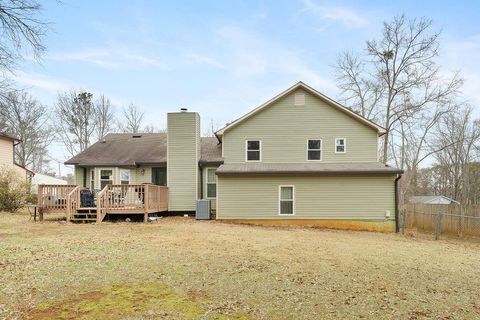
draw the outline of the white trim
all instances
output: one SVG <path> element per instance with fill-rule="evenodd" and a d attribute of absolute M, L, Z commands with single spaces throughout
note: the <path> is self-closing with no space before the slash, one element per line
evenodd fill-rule
<path fill-rule="evenodd" d="M 377 135 L 382 135 L 386 133 L 386 129 L 367 119 L 354 112 L 342 105 L 325 95 L 319 92 L 301 81 L 287 89 L 248 113 L 233 121 L 224 127 L 219 130 L 215 133 L 218 136 L 223 136 L 224 132 L 228 129 L 247 119 L 259 111 L 275 102 L 299 88 L 302 88 L 311 94 L 326 102 L 335 108 L 345 113 L 353 118 L 377 131 Z"/>
<path fill-rule="evenodd" d="M 294 216 L 295 214 L 295 191 L 295 186 L 293 185 L 279 185 L 278 190 L 278 215 L 281 216 Z M 292 214 L 282 214 L 281 211 L 281 191 L 282 187 L 291 187 L 292 189 Z"/>
<path fill-rule="evenodd" d="M 306 161 L 309 162 L 318 162 L 322 161 L 323 155 L 323 143 L 322 139 L 318 138 L 308 138 L 306 142 Z M 310 160 L 308 157 L 308 152 L 311 151 L 320 151 L 320 159 L 318 160 L 314 160 L 316 159 Z M 319 140 L 320 142 L 320 149 L 309 149 L 309 141 L 311 140 Z"/>
<path fill-rule="evenodd" d="M 208 197 L 208 183 L 209 185 L 208 178 L 208 172 L 209 170 L 213 170 L 216 171 L 217 167 L 205 167 L 204 169 L 205 174 L 204 178 L 205 184 L 204 188 L 205 192 L 203 196 L 204 196 L 205 199 L 211 199 L 209 200 L 215 199 L 218 197 Z M 215 173 L 215 177 L 216 195 L 218 191 L 218 179 Z M 209 183 L 212 184 L 214 183 Z"/>
<path fill-rule="evenodd" d="M 260 139 L 246 139 L 245 142 L 245 162 L 262 162 L 262 140 Z M 259 160 L 248 160 L 248 142 L 250 141 L 258 141 L 259 143 Z M 253 151 L 257 151 L 255 150 L 250 150 Z"/>
<path fill-rule="evenodd" d="M 336 154 L 342 154 L 347 153 L 347 147 L 346 138 L 340 137 L 336 138 L 335 139 L 335 150 L 334 150 Z M 344 151 L 342 152 L 338 152 L 337 149 L 337 140 L 343 140 L 344 144 L 343 147 L 344 145 Z"/>
<path fill-rule="evenodd" d="M 111 170 L 112 172 L 111 182 L 112 184 L 116 184 L 115 167 L 102 167 L 98 168 L 98 173 L 97 175 L 98 187 L 101 191 L 102 190 L 101 183 L 102 182 L 101 175 L 101 171 L 104 170 Z M 106 181 L 108 180 L 104 180 L 102 181 Z"/>

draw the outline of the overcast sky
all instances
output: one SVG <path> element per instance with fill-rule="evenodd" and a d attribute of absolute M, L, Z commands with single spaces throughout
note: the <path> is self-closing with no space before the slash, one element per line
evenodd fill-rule
<path fill-rule="evenodd" d="M 63 0 L 45 2 L 43 15 L 52 23 L 52 30 L 45 39 L 48 50 L 41 64 L 26 60 L 17 74 L 18 83 L 47 105 L 53 106 L 58 91 L 82 88 L 95 94 L 103 93 L 110 98 L 118 111 L 125 105 L 133 103 L 146 113 L 146 124 L 166 127 L 166 113 L 184 107 L 200 113 L 204 127 L 212 120 L 221 125 L 238 117 L 300 80 L 336 99 L 338 95 L 332 68 L 339 53 L 345 50 L 359 51 L 364 49 L 366 40 L 378 37 L 384 20 L 389 20 L 396 14 L 404 13 L 410 18 L 425 16 L 434 20 L 434 29 L 442 29 L 440 63 L 446 73 L 459 69 L 466 80 L 463 92 L 465 98 L 475 106 L 480 106 L 480 2 L 472 1 L 277 1 L 83 1 Z M 58 147 L 52 147 L 54 158 L 65 160 L 69 156 Z"/>

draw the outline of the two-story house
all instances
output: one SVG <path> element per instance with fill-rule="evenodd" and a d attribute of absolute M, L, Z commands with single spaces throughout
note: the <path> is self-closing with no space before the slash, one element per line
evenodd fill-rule
<path fill-rule="evenodd" d="M 259 224 L 297 224 L 358 229 L 395 230 L 397 182 L 402 171 L 378 162 L 378 137 L 385 133 L 385 129 L 355 113 L 303 83 L 299 82 L 260 106 L 216 132 L 216 137 L 200 137 L 200 115 L 184 110 L 167 114 L 168 133 L 150 134 L 111 134 L 65 163 L 75 165 L 76 185 L 101 190 L 112 184 L 123 185 L 145 183 L 168 186 L 168 212 L 194 212 L 196 199 L 211 199 L 216 212 L 216 219 Z"/>
<path fill-rule="evenodd" d="M 29 180 L 34 174 L 33 172 L 19 165 L 15 161 L 15 156 L 14 158 L 15 153 L 14 149 L 17 144 L 21 142 L 19 139 L 8 134 L 0 132 L 0 167 L 8 170 L 12 170 L 18 173 L 19 177 Z"/>

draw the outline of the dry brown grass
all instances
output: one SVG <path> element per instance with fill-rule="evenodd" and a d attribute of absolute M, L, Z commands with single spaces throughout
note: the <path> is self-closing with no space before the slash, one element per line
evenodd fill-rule
<path fill-rule="evenodd" d="M 459 319 L 480 317 L 480 244 L 448 240 L 434 241 L 430 239 L 389 234 L 293 228 L 256 227 L 177 218 L 162 219 L 159 223 L 106 223 L 99 225 L 75 225 L 58 222 L 34 223 L 25 215 L 0 214 L 0 318 L 61 319 L 98 319 L 103 317 L 134 319 L 292 319 L 347 318 L 420 319 L 424 318 Z"/>

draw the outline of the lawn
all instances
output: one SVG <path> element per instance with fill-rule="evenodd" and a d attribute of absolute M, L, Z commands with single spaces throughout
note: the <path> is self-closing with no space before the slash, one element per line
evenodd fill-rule
<path fill-rule="evenodd" d="M 459 319 L 480 318 L 480 244 L 448 240 L 435 241 L 428 238 L 376 233 L 293 228 L 254 227 L 180 218 L 165 218 L 153 223 L 111 223 L 74 225 L 60 222 L 32 223 L 25 215 L 0 214 L 0 318 L 11 319 L 295 319 L 341 318 L 426 319 Z"/>

